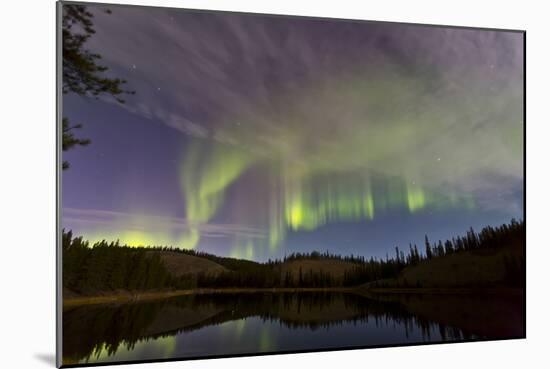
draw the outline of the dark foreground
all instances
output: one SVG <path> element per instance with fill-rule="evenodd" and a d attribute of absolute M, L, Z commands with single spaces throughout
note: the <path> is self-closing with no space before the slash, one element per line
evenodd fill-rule
<path fill-rule="evenodd" d="M 387 293 L 332 291 L 302 291 L 210 293 L 186 295 L 132 302 L 71 306 L 65 306 L 63 314 L 63 364 L 106 362 L 200 357 L 352 347 L 361 347 L 488 339 L 524 338 L 524 299 L 522 290 L 507 291 L 503 293 L 423 293 L 403 293 L 394 290 Z"/>

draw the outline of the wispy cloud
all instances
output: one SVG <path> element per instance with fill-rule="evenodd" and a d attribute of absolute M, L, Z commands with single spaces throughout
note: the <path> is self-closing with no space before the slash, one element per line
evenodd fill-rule
<path fill-rule="evenodd" d="M 97 31 L 90 43 L 118 73 L 124 76 L 138 93 L 130 98 L 124 108 L 146 117 L 160 121 L 186 135 L 235 145 L 259 157 L 281 160 L 290 165 L 314 167 L 320 162 L 323 170 L 384 173 L 390 176 L 410 177 L 436 189 L 451 182 L 455 188 L 474 187 L 480 174 L 496 173 L 492 185 L 498 188 L 498 176 L 522 178 L 522 35 L 513 33 L 369 23 L 353 23 L 231 14 L 212 14 L 127 7 L 115 9 L 111 15 L 96 12 Z"/>
<path fill-rule="evenodd" d="M 402 184 L 403 189 L 388 188 L 371 204 L 376 215 L 378 203 L 401 202 L 402 207 L 428 206 L 431 198 L 452 194 L 456 201 L 444 206 L 461 206 L 460 198 L 472 198 L 480 210 L 514 213 L 521 209 L 523 184 L 523 53 L 522 34 L 516 33 L 402 25 L 208 13 L 118 6 L 111 15 L 95 11 L 96 33 L 89 43 L 92 51 L 100 53 L 113 73 L 129 81 L 129 87 L 137 91 L 120 107 L 186 136 L 180 167 L 187 218 L 73 209 L 67 209 L 67 223 L 169 234 L 186 234 L 190 239 L 227 237 L 240 242 L 252 238 L 270 238 L 273 245 L 284 237 L 285 227 L 315 212 L 308 202 L 318 202 L 317 187 L 332 183 L 341 193 L 342 203 L 358 203 L 371 196 L 370 182 L 380 176 Z M 355 177 L 362 183 L 369 183 L 353 201 L 346 196 L 355 194 Z M 219 224 L 212 221 L 222 212 L 238 224 Z M 328 205 L 335 199 L 327 195 Z"/>
<path fill-rule="evenodd" d="M 109 231 L 116 230 L 126 231 L 131 230 L 147 233 L 170 232 L 188 232 L 190 228 L 197 229 L 203 237 L 210 237 L 214 238 L 227 237 L 244 237 L 261 239 L 267 237 L 265 230 L 251 227 L 243 224 L 226 224 L 222 223 L 214 224 L 195 224 L 182 218 L 154 215 L 147 215 L 114 211 L 93 209 L 63 208 L 63 226 L 69 228 L 73 226 L 86 225 L 89 230 L 89 227 L 94 226 L 99 230 L 104 229 Z"/>

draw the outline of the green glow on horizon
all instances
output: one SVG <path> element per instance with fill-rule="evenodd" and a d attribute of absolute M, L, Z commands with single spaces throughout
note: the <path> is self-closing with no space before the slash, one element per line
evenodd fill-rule
<path fill-rule="evenodd" d="M 233 248 L 230 253 L 230 257 L 251 260 L 255 257 L 254 244 L 251 239 L 245 240 L 239 237 L 238 237 Z"/>
<path fill-rule="evenodd" d="M 200 238 L 199 232 L 197 228 L 192 228 L 187 232 L 188 233 L 183 235 L 180 242 L 181 242 L 181 247 L 185 249 L 194 249 L 198 243 Z"/>
<path fill-rule="evenodd" d="M 265 230 L 265 239 L 259 239 L 242 236 L 227 241 L 232 256 L 250 258 L 276 254 L 290 232 L 312 231 L 331 223 L 369 221 L 386 212 L 403 209 L 412 214 L 428 209 L 444 210 L 453 208 L 476 209 L 476 200 L 462 189 L 464 182 L 477 178 L 487 167 L 505 175 L 513 172 L 519 164 L 511 156 L 480 157 L 479 150 L 489 144 L 502 149 L 518 142 L 521 137 L 516 114 L 503 115 L 506 121 L 496 135 L 487 130 L 472 136 L 472 129 L 496 110 L 513 106 L 482 98 L 487 94 L 474 75 L 466 76 L 453 88 L 436 94 L 432 92 L 440 76 L 428 70 L 426 74 L 413 75 L 387 64 L 375 73 L 358 68 L 342 75 L 335 74 L 291 90 L 270 92 L 269 104 L 248 105 L 214 124 L 212 136 L 191 138 L 184 151 L 180 165 L 181 186 L 185 207 L 185 217 L 191 227 L 179 238 L 178 247 L 195 248 L 201 241 L 200 226 L 216 222 L 216 216 L 225 210 L 229 213 L 231 223 L 256 226 Z M 269 181 L 259 183 L 250 194 L 243 193 L 256 183 L 253 179 L 240 188 L 238 183 L 246 174 L 263 171 L 270 173 Z M 229 190 L 239 194 L 238 203 L 227 195 Z M 505 98 L 513 102 L 516 96 Z"/>
<path fill-rule="evenodd" d="M 325 169 L 315 170 L 314 166 L 308 167 L 296 162 L 283 168 L 272 162 L 231 147 L 206 141 L 196 143 L 187 150 L 182 166 L 182 186 L 186 207 L 186 218 L 190 223 L 190 229 L 180 238 L 179 247 L 196 248 L 201 238 L 199 226 L 210 222 L 227 202 L 226 191 L 248 171 L 256 168 L 271 167 L 275 180 L 262 187 L 263 196 L 268 199 L 267 206 L 256 208 L 252 213 L 257 214 L 264 213 L 266 221 L 263 225 L 266 230 L 266 240 L 254 240 L 245 236 L 240 236 L 233 240 L 230 254 L 234 257 L 252 259 L 257 256 L 275 253 L 286 238 L 288 231 L 313 231 L 332 222 L 360 222 L 374 219 L 375 214 L 402 208 L 414 213 L 429 207 L 444 209 L 459 206 L 470 208 L 475 207 L 475 202 L 451 191 L 448 197 L 438 195 L 405 176 L 395 177 L 378 176 L 374 183 L 367 174 L 355 174 L 344 171 L 331 173 Z M 231 220 L 238 224 L 255 224 L 258 219 L 242 215 Z M 257 206 L 252 198 L 248 204 L 232 204 L 238 206 Z"/>
<path fill-rule="evenodd" d="M 272 54 L 280 44 L 268 38 L 270 31 L 260 35 L 261 45 L 254 45 L 254 37 L 240 40 L 260 53 L 250 53 L 243 76 L 226 67 L 227 50 L 214 49 L 217 43 L 198 45 L 189 61 L 208 61 L 206 65 L 185 64 L 186 72 L 173 74 L 168 94 L 149 99 L 147 94 L 136 95 L 139 107 L 129 100 L 125 106 L 166 123 L 182 136 L 182 150 L 177 167 L 179 193 L 172 194 L 177 216 L 184 218 L 183 226 L 171 228 L 140 214 L 108 225 L 113 230 L 88 232 L 90 241 L 118 239 L 129 246 L 168 245 L 190 249 L 205 245 L 235 257 L 250 259 L 282 254 L 281 248 L 293 233 L 314 231 L 330 224 L 348 222 L 368 222 L 393 212 L 401 216 L 415 216 L 425 211 L 472 210 L 486 205 L 482 196 L 493 186 L 500 189 L 499 180 L 523 180 L 523 68 L 510 68 L 510 74 L 497 71 L 515 61 L 513 41 L 497 54 L 490 44 L 513 34 L 490 35 L 470 44 L 458 31 L 441 32 L 441 49 L 421 49 L 425 35 L 405 32 L 398 37 L 411 37 L 410 50 L 378 50 L 373 46 L 372 57 L 341 61 L 330 58 L 331 50 L 319 60 L 308 57 L 308 49 L 295 49 L 300 43 L 290 43 L 281 49 L 286 52 L 297 51 L 280 59 L 281 77 L 276 83 L 257 58 Z M 475 63 L 462 63 L 449 57 L 453 44 L 465 46 Z M 197 119 L 194 130 L 185 129 L 176 118 Z M 226 232 L 207 234 L 207 225 L 228 225 Z M 253 228 L 258 234 L 235 231 L 235 225 Z M 285 75 L 294 68 L 305 71 L 302 76 Z M 166 77 L 163 70 L 154 70 L 155 75 Z M 194 86 L 193 81 L 203 79 L 206 83 Z M 179 80 L 190 72 L 195 78 Z"/>

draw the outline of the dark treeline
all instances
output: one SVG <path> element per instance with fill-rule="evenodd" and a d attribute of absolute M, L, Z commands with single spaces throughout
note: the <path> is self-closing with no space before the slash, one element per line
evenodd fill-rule
<path fill-rule="evenodd" d="M 289 255 L 284 257 L 283 261 L 291 261 L 308 259 L 309 260 L 335 260 L 353 263 L 358 264 L 363 264 L 366 260 L 364 256 L 354 256 L 356 255 L 343 256 L 329 253 L 327 249 L 327 252 L 321 253 L 317 251 L 313 251 L 309 253 L 292 253 Z"/>
<path fill-rule="evenodd" d="M 217 256 L 192 250 L 183 250 L 170 247 L 136 248 L 119 245 L 118 241 L 109 243 L 103 241 L 96 243 L 92 247 L 80 237 L 74 238 L 71 232 L 63 233 L 63 286 L 78 293 L 90 293 L 95 291 L 168 289 L 207 288 L 299 288 L 351 287 L 378 280 L 397 277 L 404 268 L 453 254 L 483 250 L 493 250 L 513 245 L 523 245 L 525 236 L 525 227 L 523 221 L 512 220 L 509 224 L 504 224 L 498 227 L 485 227 L 477 234 L 472 228 L 464 235 L 444 241 L 430 242 L 427 235 L 422 252 L 417 245 L 409 245 L 408 250 L 400 250 L 397 246 L 393 256 L 380 259 L 372 257 L 368 259 L 362 256 L 344 256 L 314 251 L 310 253 L 293 253 L 280 260 L 272 260 L 262 263 Z M 215 274 L 198 273 L 174 277 L 166 270 L 159 254 L 152 251 L 170 251 L 208 259 L 225 267 L 226 271 Z M 342 277 L 337 277 L 329 271 L 287 267 L 294 262 L 298 263 L 302 260 L 318 260 L 347 262 L 355 265 L 347 270 Z M 523 280 L 524 270 L 524 260 L 504 259 L 508 283 L 513 284 Z"/>
<path fill-rule="evenodd" d="M 329 272 L 321 270 L 316 271 L 310 270 L 304 271 L 300 268 L 298 272 L 284 271 L 284 263 L 280 261 L 273 261 L 254 268 L 246 270 L 223 272 L 215 275 L 199 274 L 196 278 L 196 287 L 209 288 L 226 288 L 230 287 L 251 288 L 316 288 L 339 287 L 343 286 L 341 279 L 336 278 Z M 189 280 L 189 277 L 183 277 L 183 280 Z"/>
<path fill-rule="evenodd" d="M 72 231 L 63 232 L 62 246 L 63 254 L 63 287 L 75 292 L 84 294 L 102 291 L 127 290 L 146 290 L 172 287 L 174 281 L 162 262 L 159 254 L 151 253 L 145 248 L 133 248 L 126 246 L 122 246 L 117 242 L 108 243 L 104 241 L 96 243 L 92 247 L 81 237 L 73 238 Z"/>
<path fill-rule="evenodd" d="M 519 222 L 512 218 L 510 224 L 504 224 L 498 227 L 486 226 L 477 234 L 471 227 L 464 236 L 458 236 L 444 242 L 440 241 L 431 243 L 426 234 L 424 245 L 424 253 L 420 252 L 418 246 L 410 244 L 407 253 L 397 247 L 395 249 L 395 256 L 391 258 L 387 256 L 385 260 L 371 259 L 357 267 L 351 272 L 344 275 L 344 285 L 354 285 L 377 280 L 397 277 L 404 268 L 427 262 L 433 259 L 447 256 L 456 253 L 486 250 L 493 250 L 514 245 L 524 245 L 525 235 L 525 226 L 523 221 Z M 524 260 L 518 260 L 510 258 L 504 260 L 508 284 L 520 284 L 525 273 Z"/>

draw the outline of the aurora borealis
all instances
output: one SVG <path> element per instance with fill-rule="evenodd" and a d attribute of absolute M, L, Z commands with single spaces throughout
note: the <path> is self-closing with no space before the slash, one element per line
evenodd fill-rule
<path fill-rule="evenodd" d="M 136 94 L 126 98 L 124 106 L 104 97 L 98 100 L 65 95 L 62 112 L 84 126 L 80 133 L 93 141 L 90 146 L 63 153 L 71 162 L 71 168 L 63 173 L 63 226 L 93 241 L 118 239 L 133 246 L 168 245 L 257 260 L 279 257 L 294 251 L 328 250 L 337 253 L 382 257 L 396 246 L 407 247 L 409 243 L 421 244 L 425 233 L 433 239 L 445 239 L 472 227 L 477 228 L 523 218 L 523 37 L 521 33 L 380 23 L 113 6 L 109 15 L 98 5 L 91 5 L 96 33 L 89 41 L 90 50 L 99 53 L 110 74 L 126 79 Z"/>

